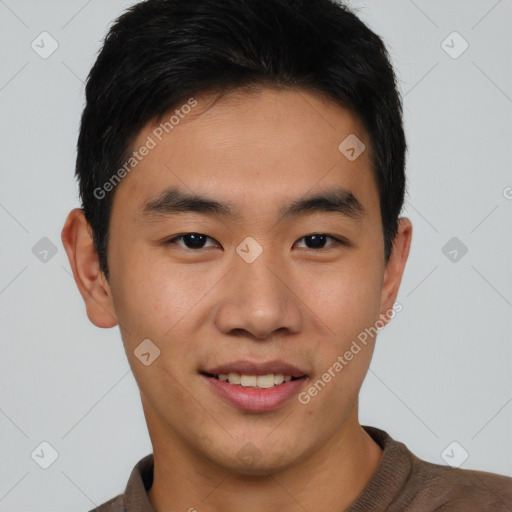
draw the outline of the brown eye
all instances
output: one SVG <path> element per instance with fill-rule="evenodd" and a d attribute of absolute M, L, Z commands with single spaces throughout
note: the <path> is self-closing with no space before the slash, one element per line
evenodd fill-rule
<path fill-rule="evenodd" d="M 334 242 L 326 246 L 329 247 L 333 245 L 337 245 L 338 243 L 342 244 L 342 241 L 334 237 L 324 234 L 312 234 L 301 238 L 298 242 L 302 241 L 303 239 L 307 249 L 324 249 L 326 248 L 325 244 L 328 239 L 334 240 Z"/>
<path fill-rule="evenodd" d="M 205 244 L 207 240 L 213 240 L 213 239 L 204 234 L 198 233 L 186 233 L 173 238 L 167 241 L 166 244 L 170 244 L 177 243 L 177 240 L 182 240 L 184 244 L 177 244 L 189 249 L 202 249 L 206 247 Z"/>

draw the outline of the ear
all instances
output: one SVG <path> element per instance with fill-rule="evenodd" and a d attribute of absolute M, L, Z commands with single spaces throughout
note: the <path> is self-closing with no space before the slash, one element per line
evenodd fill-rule
<path fill-rule="evenodd" d="M 110 287 L 103 273 L 100 269 L 99 260 L 92 237 L 92 230 L 82 209 L 76 208 L 69 213 L 61 233 L 61 239 L 70 263 L 75 281 L 85 303 L 88 318 L 96 326 L 106 328 L 115 326 L 118 322 L 113 305 Z"/>
<path fill-rule="evenodd" d="M 396 299 L 405 267 L 409 253 L 412 236 L 412 222 L 407 218 L 403 217 L 399 219 L 398 230 L 394 240 L 391 255 L 386 265 L 381 292 L 381 296 L 380 319 L 383 324 L 387 324 L 390 318 L 389 313 L 392 309 Z"/>

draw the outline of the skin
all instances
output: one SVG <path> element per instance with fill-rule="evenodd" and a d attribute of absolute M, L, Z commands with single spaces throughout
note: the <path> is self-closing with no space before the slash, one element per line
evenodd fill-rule
<path fill-rule="evenodd" d="M 148 495 L 155 510 L 248 511 L 344 510 L 360 495 L 379 465 L 382 450 L 359 425 L 357 397 L 372 358 L 374 338 L 305 406 L 294 397 L 273 412 L 246 413 L 228 404 L 206 386 L 198 370 L 242 358 L 257 361 L 282 359 L 303 369 L 310 377 L 301 390 L 306 390 L 346 351 L 360 332 L 386 316 L 393 307 L 409 252 L 413 228 L 408 218 L 401 218 L 391 257 L 385 264 L 378 190 L 371 166 L 369 140 L 356 116 L 331 100 L 305 91 L 264 89 L 247 93 L 231 93 L 212 105 L 211 96 L 198 97 L 198 106 L 167 135 L 115 189 L 108 247 L 109 282 L 101 272 L 88 225 L 80 209 L 71 211 L 61 234 L 79 291 L 84 299 L 89 319 L 98 327 L 107 328 L 119 324 L 126 353 L 140 392 L 155 458 L 154 481 Z M 233 204 L 242 214 L 237 220 L 186 212 L 149 221 L 142 216 L 142 204 L 171 185 Z M 336 213 L 313 213 L 277 222 L 278 207 L 306 194 L 332 187 L 348 188 L 366 209 L 359 221 Z M 355 134 L 368 148 L 354 161 L 349 161 L 337 148 L 349 134 Z M 142 340 L 150 338 L 162 352 L 152 364 L 145 367 L 133 353 Z M 167 246 L 165 240 L 191 231 L 211 236 L 204 249 L 188 249 L 183 239 Z M 234 250 L 249 235 L 264 249 L 256 260 L 248 265 Z M 348 239 L 349 246 L 327 239 L 324 249 L 309 248 L 303 237 L 318 233 Z M 251 464 L 236 455 L 249 441 L 260 454 Z M 132 147 L 139 148 L 157 124 L 145 126 Z"/>

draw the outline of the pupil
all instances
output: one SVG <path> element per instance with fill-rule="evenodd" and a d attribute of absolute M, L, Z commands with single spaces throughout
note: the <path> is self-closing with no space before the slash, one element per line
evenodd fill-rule
<path fill-rule="evenodd" d="M 183 236 L 184 240 L 186 244 L 189 248 L 201 248 L 203 247 L 207 237 L 205 235 L 198 233 L 190 233 Z M 310 236 L 305 237 L 306 245 L 310 248 L 320 248 L 324 246 L 326 239 L 326 235 L 319 234 L 309 235 Z"/>
<path fill-rule="evenodd" d="M 323 246 L 325 242 L 326 235 L 316 234 L 314 235 L 310 235 L 306 237 L 306 245 L 311 248 L 314 248 L 323 247 Z M 311 241 L 313 242 L 309 244 L 308 243 L 308 238 L 310 242 Z"/>
<path fill-rule="evenodd" d="M 189 233 L 191 234 L 184 235 L 184 240 L 187 246 L 191 248 L 202 248 L 206 240 L 206 236 L 198 233 Z"/>

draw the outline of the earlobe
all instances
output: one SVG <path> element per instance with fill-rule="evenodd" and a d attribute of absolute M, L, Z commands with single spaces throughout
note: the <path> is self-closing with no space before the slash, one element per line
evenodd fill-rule
<path fill-rule="evenodd" d="M 76 208 L 69 213 L 61 233 L 61 239 L 69 260 L 75 281 L 85 303 L 88 318 L 96 326 L 105 328 L 114 327 L 118 323 L 113 305 L 110 287 L 100 267 L 98 257 L 91 234 L 91 229 L 82 209 Z"/>
<path fill-rule="evenodd" d="M 386 266 L 381 293 L 381 299 L 380 318 L 385 325 L 389 321 L 391 312 L 396 299 L 409 253 L 412 237 L 412 223 L 408 218 L 404 217 L 399 219 L 398 231 L 394 240 L 392 252 Z"/>

